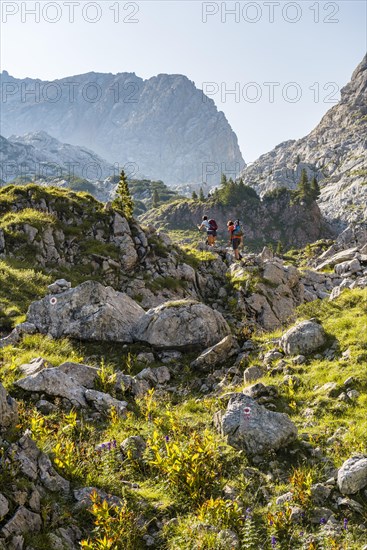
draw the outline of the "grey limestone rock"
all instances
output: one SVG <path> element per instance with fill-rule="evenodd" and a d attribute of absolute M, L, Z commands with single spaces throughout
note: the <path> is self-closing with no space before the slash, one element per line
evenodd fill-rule
<path fill-rule="evenodd" d="M 312 320 L 308 320 L 297 324 L 286 332 L 281 339 L 281 346 L 287 355 L 307 355 L 314 352 L 326 344 L 326 335 L 322 326 L 318 323 Z"/>
<path fill-rule="evenodd" d="M 260 405 L 253 399 L 243 394 L 236 394 L 230 398 L 227 408 L 225 412 L 216 413 L 214 420 L 218 430 L 226 437 L 229 444 L 238 449 L 244 449 L 249 456 L 262 455 L 268 451 L 275 451 L 286 446 L 296 439 L 297 435 L 297 428 L 286 414 L 269 411 L 264 406 Z"/>
<path fill-rule="evenodd" d="M 144 310 L 135 302 L 125 294 L 117 291 L 110 287 L 105 287 L 96 281 L 86 281 L 80 285 L 55 296 L 47 296 L 41 300 L 32 303 L 27 314 L 27 320 L 36 326 L 39 332 L 49 334 L 55 338 L 68 336 L 83 340 L 114 341 L 119 342 L 132 343 L 137 321 L 144 315 Z"/>

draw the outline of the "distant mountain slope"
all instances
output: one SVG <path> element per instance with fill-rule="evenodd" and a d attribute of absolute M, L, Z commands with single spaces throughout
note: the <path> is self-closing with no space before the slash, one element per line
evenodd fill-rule
<path fill-rule="evenodd" d="M 270 193 L 261 200 L 255 193 L 242 201 L 235 205 L 224 205 L 209 199 L 205 202 L 190 200 L 178 200 L 150 210 L 139 218 L 144 225 L 152 225 L 165 230 L 196 230 L 197 225 L 205 214 L 215 219 L 218 225 L 218 238 L 227 242 L 228 238 L 227 224 L 228 220 L 240 219 L 243 225 L 245 236 L 245 243 L 251 250 L 261 250 L 263 246 L 271 244 L 275 247 L 279 241 L 287 249 L 294 247 L 302 247 L 319 239 L 333 237 L 333 232 L 323 218 L 317 203 L 313 202 L 306 206 L 292 201 L 290 191 L 283 190 Z"/>
<path fill-rule="evenodd" d="M 60 177 L 74 176 L 92 180 L 102 179 L 113 174 L 113 166 L 93 152 L 85 148 L 62 143 L 41 130 L 40 132 L 30 133 L 23 136 L 11 136 L 8 140 L 0 135 L 0 178 L 5 181 L 9 181 L 17 177 L 28 176 L 35 176 L 47 177 L 51 176 Z"/>
<path fill-rule="evenodd" d="M 268 153 L 263 155 L 256 161 L 245 169 L 242 174 L 245 183 L 252 186 L 261 194 L 282 186 L 294 189 L 299 180 L 302 168 L 306 168 L 309 176 L 316 175 L 321 187 L 320 208 L 328 220 L 341 223 L 366 219 L 367 215 L 367 162 L 366 158 L 367 138 L 367 104 L 366 100 L 367 80 L 367 55 L 354 71 L 351 81 L 342 89 L 340 102 L 328 111 L 314 130 L 307 136 L 301 139 L 283 142 Z"/>
<path fill-rule="evenodd" d="M 74 76 L 51 82 L 31 79 L 15 79 L 5 71 L 1 73 L 2 93 L 2 111 L 1 132 L 6 138 L 13 134 L 22 134 L 44 130 L 60 140 L 90 148 L 113 163 L 125 164 L 130 161 L 135 167 L 135 177 L 144 175 L 152 179 L 161 179 L 170 185 L 191 182 L 217 183 L 221 172 L 236 169 L 237 173 L 245 165 L 238 145 L 237 138 L 223 113 L 218 111 L 212 99 L 207 98 L 186 76 L 162 74 L 144 81 L 133 73 L 106 74 L 92 73 Z M 216 170 L 215 177 L 206 176 L 206 163 L 210 163 L 211 171 Z"/>

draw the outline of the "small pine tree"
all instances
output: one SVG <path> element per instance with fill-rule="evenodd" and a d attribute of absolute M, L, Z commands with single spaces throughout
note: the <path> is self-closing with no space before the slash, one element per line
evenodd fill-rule
<path fill-rule="evenodd" d="M 124 170 L 121 170 L 120 177 L 116 192 L 116 197 L 113 202 L 113 205 L 116 209 L 121 211 L 125 217 L 129 219 L 132 218 L 133 213 L 134 205 L 133 199 L 132 199 Z"/>
<path fill-rule="evenodd" d="M 317 199 L 320 195 L 320 189 L 319 185 L 315 176 L 313 176 L 310 186 L 311 191 L 311 195 L 314 200 L 318 200 Z"/>
<path fill-rule="evenodd" d="M 158 189 L 154 189 L 152 197 L 152 204 L 153 208 L 157 208 L 159 204 L 160 198 L 159 194 L 157 190 Z"/>
<path fill-rule="evenodd" d="M 308 178 L 307 173 L 305 169 L 302 169 L 300 181 L 299 182 L 296 191 L 296 197 L 297 197 L 299 201 L 307 201 L 312 200 L 311 186 L 310 185 Z"/>
<path fill-rule="evenodd" d="M 194 190 L 192 193 L 192 198 L 193 200 L 197 200 L 198 198 L 198 196 L 196 192 Z"/>
<path fill-rule="evenodd" d="M 205 201 L 205 197 L 202 187 L 200 187 L 199 196 L 199 198 L 200 202 L 204 202 Z"/>
<path fill-rule="evenodd" d="M 222 174 L 221 177 L 220 185 L 223 187 L 225 187 L 227 183 L 227 178 L 225 174 Z"/>

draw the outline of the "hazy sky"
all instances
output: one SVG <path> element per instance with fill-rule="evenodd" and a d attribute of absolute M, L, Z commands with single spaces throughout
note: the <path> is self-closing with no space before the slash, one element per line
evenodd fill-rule
<path fill-rule="evenodd" d="M 247 162 L 252 161 L 282 141 L 301 137 L 311 131 L 323 115 L 340 97 L 339 89 L 348 82 L 353 71 L 366 52 L 366 2 L 353 0 L 341 1 L 286 1 L 204 2 L 197 0 L 166 1 L 147 0 L 132 2 L 109 0 L 91 2 L 87 0 L 71 1 L 11 1 L 1 0 L 1 67 L 13 76 L 52 79 L 88 72 L 134 72 L 145 79 L 160 73 L 178 73 L 186 75 L 213 98 L 219 110 L 223 111 L 237 135 L 242 153 Z"/>

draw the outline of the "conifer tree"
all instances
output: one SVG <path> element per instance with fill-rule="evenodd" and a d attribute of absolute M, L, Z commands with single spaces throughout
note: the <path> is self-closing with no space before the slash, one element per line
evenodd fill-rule
<path fill-rule="evenodd" d="M 221 187 L 225 187 L 227 183 L 227 178 L 225 174 L 222 174 L 221 177 L 221 181 L 220 183 Z"/>
<path fill-rule="evenodd" d="M 157 190 L 158 189 L 154 189 L 152 197 L 152 204 L 153 208 L 157 208 L 159 204 L 160 198 L 159 194 Z"/>
<path fill-rule="evenodd" d="M 204 192 L 203 191 L 202 187 L 200 187 L 199 196 L 199 198 L 200 202 L 204 202 L 205 200 Z"/>
<path fill-rule="evenodd" d="M 305 169 L 302 169 L 300 181 L 299 182 L 295 194 L 298 199 L 298 200 L 303 201 L 301 200 L 307 201 L 312 200 L 312 198 L 311 187 L 308 178 L 307 173 Z"/>
<path fill-rule="evenodd" d="M 192 193 L 192 198 L 193 200 L 197 200 L 198 198 L 198 196 L 196 192 L 194 190 Z"/>
<path fill-rule="evenodd" d="M 131 218 L 133 214 L 134 204 L 133 200 L 131 196 L 127 181 L 127 177 L 123 169 L 120 174 L 120 177 L 116 192 L 116 197 L 113 202 L 113 206 L 117 209 L 120 210 L 127 219 Z"/>
<path fill-rule="evenodd" d="M 320 196 L 320 189 L 319 185 L 315 176 L 313 176 L 310 186 L 312 198 L 315 200 Z"/>

